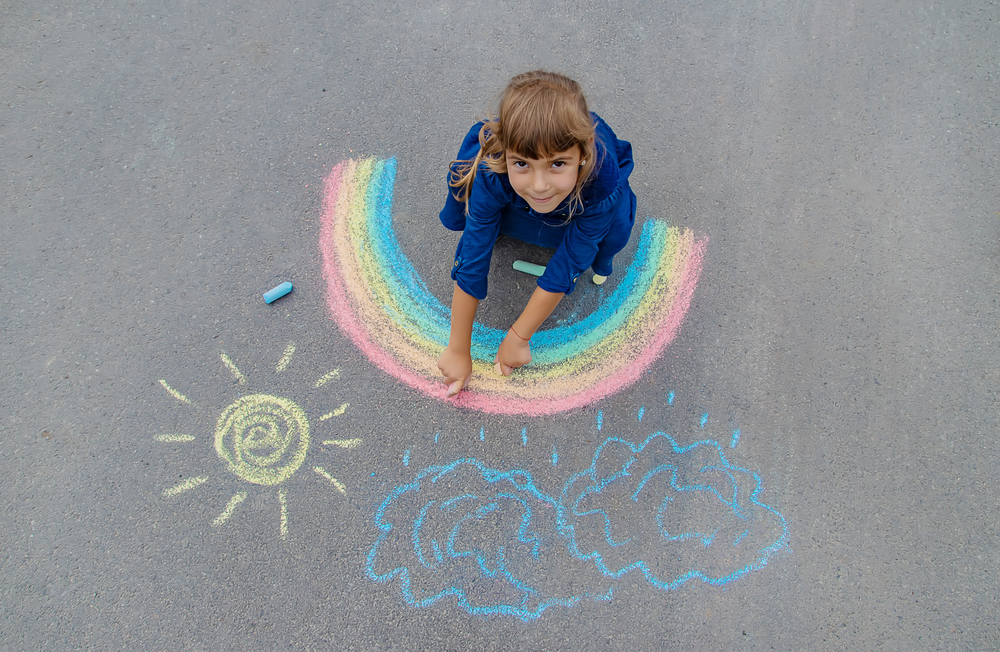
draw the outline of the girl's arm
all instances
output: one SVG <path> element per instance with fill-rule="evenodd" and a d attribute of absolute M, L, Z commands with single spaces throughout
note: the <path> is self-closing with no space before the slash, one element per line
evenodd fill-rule
<path fill-rule="evenodd" d="M 479 300 L 463 291 L 456 282 L 453 293 L 450 335 L 449 343 L 438 360 L 438 366 L 448 387 L 447 396 L 451 397 L 459 393 L 469 382 L 472 372 L 471 347 L 471 338 L 473 325 L 478 306 Z"/>
<path fill-rule="evenodd" d="M 535 332 L 550 315 L 563 297 L 565 293 L 550 292 L 537 287 L 528 303 L 505 337 L 498 350 L 495 360 L 497 370 L 505 376 L 509 376 L 512 370 L 531 362 L 530 344 L 529 340 Z"/>

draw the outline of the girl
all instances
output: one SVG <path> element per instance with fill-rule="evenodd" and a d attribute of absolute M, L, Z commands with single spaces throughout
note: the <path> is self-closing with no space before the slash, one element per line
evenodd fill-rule
<path fill-rule="evenodd" d="M 531 361 L 530 339 L 565 294 L 572 292 L 580 274 L 592 267 L 594 283 L 601 284 L 612 271 L 612 258 L 626 245 L 634 223 L 637 200 L 627 181 L 634 166 L 630 143 L 618 139 L 600 117 L 590 112 L 579 84 L 559 74 L 537 71 L 514 76 L 500 96 L 498 118 L 473 125 L 450 167 L 448 197 L 439 217 L 446 228 L 462 232 L 451 273 L 455 282 L 449 343 L 437 362 L 451 397 L 467 386 L 472 373 L 471 334 L 479 301 L 485 298 L 492 250 L 499 234 L 555 250 L 531 298 L 502 341 L 494 361 L 497 373 L 505 375 Z"/>

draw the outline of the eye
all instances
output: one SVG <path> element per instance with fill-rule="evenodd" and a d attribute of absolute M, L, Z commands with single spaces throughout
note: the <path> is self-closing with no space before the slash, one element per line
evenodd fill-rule
<path fill-rule="evenodd" d="M 523 170 L 528 168 L 528 164 L 524 161 L 520 160 L 516 160 L 512 162 L 512 166 L 519 170 Z"/>
<path fill-rule="evenodd" d="M 552 165 L 552 167 L 558 169 L 566 166 L 566 162 L 561 160 L 557 161 L 555 161 Z"/>

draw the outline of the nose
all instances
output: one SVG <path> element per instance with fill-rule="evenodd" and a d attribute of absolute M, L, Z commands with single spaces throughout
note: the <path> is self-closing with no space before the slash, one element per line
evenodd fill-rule
<path fill-rule="evenodd" d="M 535 192 L 541 192 L 547 189 L 548 184 L 545 172 L 540 170 L 538 171 L 533 171 L 530 182 L 530 189 Z"/>

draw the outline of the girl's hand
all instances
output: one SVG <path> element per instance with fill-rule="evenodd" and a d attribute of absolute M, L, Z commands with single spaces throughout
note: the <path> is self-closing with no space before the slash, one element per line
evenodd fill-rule
<path fill-rule="evenodd" d="M 438 367 L 441 372 L 448 387 L 447 394 L 448 398 L 455 396 L 469 383 L 472 372 L 472 362 L 470 350 L 456 350 L 451 347 L 446 347 L 438 360 Z"/>
<path fill-rule="evenodd" d="M 509 376 L 513 369 L 529 364 L 532 358 L 530 350 L 530 340 L 524 340 L 510 330 L 501 344 L 499 348 L 494 362 L 499 373 L 505 376 Z"/>

